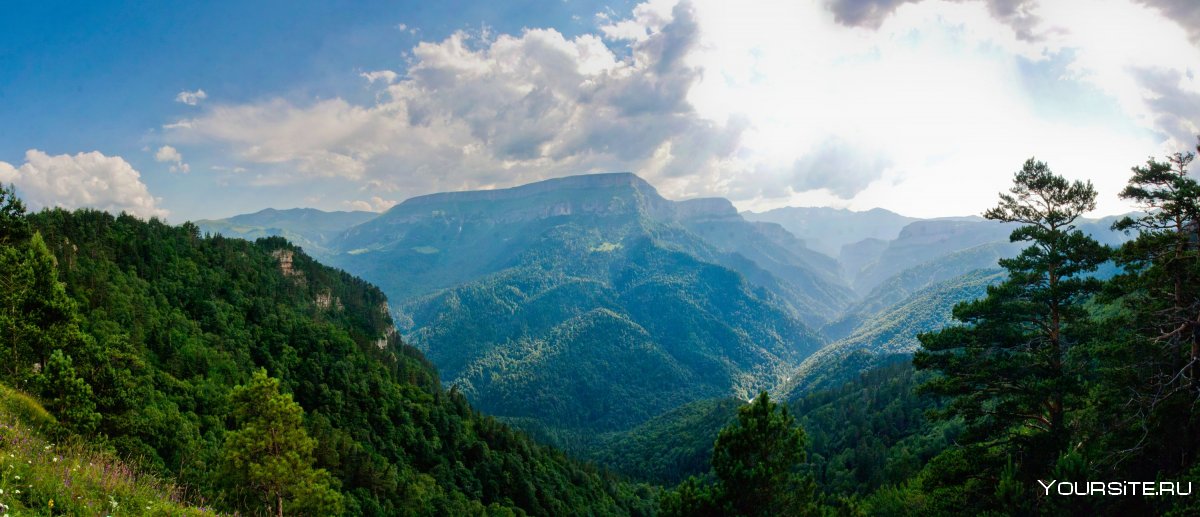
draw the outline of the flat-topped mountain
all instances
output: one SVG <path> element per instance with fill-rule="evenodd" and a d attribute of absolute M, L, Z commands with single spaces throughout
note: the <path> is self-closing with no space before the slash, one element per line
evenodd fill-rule
<path fill-rule="evenodd" d="M 368 221 L 352 227 L 331 242 L 331 262 L 378 285 L 388 294 L 403 333 L 439 367 L 447 384 L 455 385 L 485 412 L 560 434 L 625 430 L 678 406 L 706 398 L 733 396 L 744 399 L 772 386 L 824 343 L 816 329 L 852 302 L 850 291 L 838 277 L 836 261 L 811 250 L 777 224 L 746 222 L 728 200 L 716 198 L 674 201 L 662 197 L 651 184 L 628 172 L 565 177 L 506 189 L 435 194 L 413 198 Z"/>
<path fill-rule="evenodd" d="M 378 224 L 396 224 L 437 217 L 486 218 L 499 223 L 519 222 L 568 215 L 621 215 L 637 213 L 656 218 L 669 218 L 673 216 L 674 204 L 661 197 L 653 186 L 634 174 L 625 172 L 563 177 L 502 189 L 437 193 L 415 197 L 396 205 L 380 216 Z M 372 230 L 377 225 L 367 225 L 355 229 L 346 236 L 346 242 L 355 242 L 356 237 Z"/>
<path fill-rule="evenodd" d="M 349 229 L 330 244 L 341 252 L 332 262 L 380 283 L 393 299 L 402 300 L 420 296 L 514 266 L 540 244 L 531 240 L 551 228 L 588 233 L 592 247 L 618 246 L 622 240 L 633 235 L 648 236 L 657 242 L 740 272 L 753 284 L 773 292 L 810 325 L 829 320 L 849 301 L 849 292 L 838 277 L 836 262 L 813 252 L 782 230 L 746 222 L 727 199 L 713 198 L 673 201 L 663 198 L 653 186 L 631 172 L 575 175 L 505 189 L 442 193 L 416 197 L 399 204 L 378 217 Z M 723 229 L 717 233 L 709 231 L 716 225 Z M 405 273 L 394 269 L 403 263 Z M 380 261 L 380 252 L 389 257 Z"/>

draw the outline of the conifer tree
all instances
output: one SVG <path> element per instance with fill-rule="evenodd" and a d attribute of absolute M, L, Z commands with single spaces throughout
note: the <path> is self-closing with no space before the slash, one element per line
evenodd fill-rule
<path fill-rule="evenodd" d="M 751 404 L 739 409 L 736 423 L 732 424 L 721 431 L 715 442 L 712 462 L 714 471 L 721 483 L 723 497 L 734 511 L 744 516 L 803 515 L 816 512 L 812 500 L 814 488 L 812 479 L 801 471 L 806 459 L 806 436 L 786 407 L 774 404 L 764 390 Z"/>
<path fill-rule="evenodd" d="M 1102 364 L 1107 374 L 1096 404 L 1128 408 L 1101 420 L 1109 425 L 1106 465 L 1122 464 L 1132 476 L 1182 471 L 1196 462 L 1198 443 L 1191 439 L 1146 439 L 1150 437 L 1196 436 L 1200 423 L 1193 406 L 1200 395 L 1200 184 L 1187 170 L 1196 155 L 1180 151 L 1161 161 L 1149 159 L 1145 165 L 1133 167 L 1129 182 L 1120 197 L 1136 202 L 1143 211 L 1142 215 L 1126 217 L 1114 224 L 1112 228 L 1136 235 L 1120 247 L 1114 258 L 1123 271 L 1111 281 L 1108 292 L 1120 305 L 1125 326 L 1122 338 L 1107 349 Z"/>
<path fill-rule="evenodd" d="M 716 484 L 707 484 L 692 476 L 662 498 L 660 508 L 662 515 L 698 516 L 713 515 L 762 516 L 795 516 L 816 514 L 819 510 L 813 500 L 815 486 L 810 476 L 802 471 L 807 456 L 805 434 L 785 407 L 773 403 L 764 391 L 749 404 L 738 409 L 737 419 L 719 433 L 714 445 L 712 463 Z"/>
<path fill-rule="evenodd" d="M 15 186 L 0 184 L 0 245 L 12 245 L 28 238 L 30 233 L 29 224 L 25 216 L 25 206 L 16 194 Z"/>
<path fill-rule="evenodd" d="M 916 367 L 942 373 L 921 388 L 949 399 L 942 417 L 962 416 L 967 429 L 959 441 L 970 449 L 968 456 L 977 463 L 973 470 L 996 486 L 1004 469 L 1026 486 L 1032 486 L 1033 480 L 1050 472 L 1067 446 L 1070 434 L 1067 420 L 1081 393 L 1078 367 L 1071 350 L 1087 341 L 1093 329 L 1083 305 L 1100 287 L 1100 282 L 1089 275 L 1106 259 L 1107 249 L 1075 227 L 1075 220 L 1095 207 L 1096 193 L 1090 182 L 1070 181 L 1052 173 L 1046 164 L 1030 159 L 1015 175 L 1011 192 L 1000 195 L 1000 204 L 983 214 L 990 220 L 1021 224 L 1011 233 L 1011 240 L 1031 243 L 1017 257 L 999 260 L 1009 277 L 1003 283 L 989 287 L 986 298 L 956 305 L 953 316 L 964 324 L 919 336 L 923 348 L 914 357 Z"/>
<path fill-rule="evenodd" d="M 341 512 L 341 497 L 331 485 L 333 480 L 326 470 L 314 468 L 313 451 L 317 442 L 309 437 L 302 426 L 303 409 L 293 401 L 290 394 L 281 393 L 278 380 L 268 376 L 265 370 L 259 369 L 253 375 L 249 383 L 235 387 L 230 396 L 233 404 L 232 414 L 239 427 L 226 435 L 224 450 L 225 467 L 229 483 L 255 492 L 263 505 L 270 508 L 272 514 L 281 517 L 286 513 L 308 515 L 335 515 Z"/>

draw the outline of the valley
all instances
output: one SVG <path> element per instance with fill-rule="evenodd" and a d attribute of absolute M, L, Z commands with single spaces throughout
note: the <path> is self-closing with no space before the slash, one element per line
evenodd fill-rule
<path fill-rule="evenodd" d="M 277 234 L 315 245 L 322 260 L 381 287 L 403 338 L 438 367 L 443 384 L 464 394 L 472 405 L 574 454 L 589 457 L 641 479 L 663 479 L 663 474 L 633 469 L 615 453 L 616 436 L 649 425 L 668 428 L 692 413 L 683 409 L 728 398 L 747 400 L 763 389 L 794 400 L 813 390 L 832 388 L 917 349 L 916 334 L 945 326 L 956 303 L 981 297 L 986 287 L 1002 280 L 996 260 L 1016 255 L 1021 246 L 1007 242 L 1013 226 L 971 217 L 920 220 L 877 209 L 865 212 L 812 208 L 741 214 L 724 198 L 669 201 L 636 174 L 616 173 L 565 177 L 502 190 L 442 193 L 410 199 L 377 216 L 312 211 L 275 211 L 197 223 L 202 232 L 249 238 Z M 1112 243 L 1122 240 L 1102 221 L 1086 222 L 1088 230 Z M 699 439 L 701 455 L 712 439 Z"/>

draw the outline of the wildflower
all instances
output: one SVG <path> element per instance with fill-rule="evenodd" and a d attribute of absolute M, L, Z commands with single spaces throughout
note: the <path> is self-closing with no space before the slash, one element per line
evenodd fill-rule
<path fill-rule="evenodd" d="M 58 462 L 59 460 L 60 459 L 56 456 L 52 458 L 53 463 L 54 462 Z"/>
<path fill-rule="evenodd" d="M 48 508 L 52 510 L 54 506 L 54 500 L 52 499 L 51 498 L 48 502 Z"/>

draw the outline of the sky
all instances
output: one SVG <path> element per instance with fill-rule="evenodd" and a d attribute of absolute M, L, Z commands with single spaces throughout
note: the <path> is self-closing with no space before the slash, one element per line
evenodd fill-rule
<path fill-rule="evenodd" d="M 252 212 L 268 207 L 382 211 L 410 197 L 434 192 L 508 187 L 547 178 L 594 172 L 633 171 L 649 181 L 668 199 L 724 196 L 746 211 L 788 206 L 880 207 L 917 217 L 976 214 L 993 205 L 1026 159 L 1035 157 L 1066 178 L 1091 180 L 1099 192 L 1097 216 L 1134 209 L 1117 196 L 1133 166 L 1170 153 L 1195 149 L 1200 121 L 1200 3 L 1193 0 L 792 0 L 784 2 L 704 0 L 489 2 L 318 1 L 60 2 L 51 0 L 6 6 L 0 25 L 0 182 L 13 183 L 30 208 L 86 206 L 178 222 Z"/>

